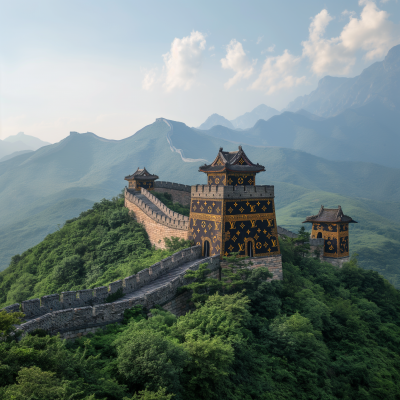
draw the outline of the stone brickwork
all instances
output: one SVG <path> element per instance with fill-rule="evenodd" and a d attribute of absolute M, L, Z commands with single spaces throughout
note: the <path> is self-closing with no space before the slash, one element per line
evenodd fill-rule
<path fill-rule="evenodd" d="M 61 295 L 55 294 L 44 296 L 39 299 L 34 299 L 14 304 L 5 308 L 6 312 L 13 312 L 22 310 L 28 319 L 39 317 L 49 313 L 58 312 L 68 309 L 72 309 L 80 307 L 93 306 L 97 304 L 103 304 L 108 295 L 114 293 L 121 288 L 124 294 L 132 293 L 163 275 L 185 263 L 195 261 L 201 257 L 201 250 L 200 246 L 195 246 L 178 252 L 167 258 L 136 274 L 120 280 L 110 283 L 108 287 L 104 286 L 93 289 L 74 291 L 62 292 Z"/>
<path fill-rule="evenodd" d="M 187 270 L 197 270 L 202 263 L 206 263 L 208 268 L 212 271 L 219 271 L 220 266 L 219 257 L 213 257 L 191 261 L 187 260 L 196 254 L 199 255 L 199 248 L 185 249 L 183 256 L 179 253 L 158 263 L 148 269 L 147 277 L 149 277 L 148 284 L 139 292 L 140 288 L 133 289 L 130 286 L 129 290 L 134 290 L 122 298 L 112 303 L 106 303 L 93 306 L 84 306 L 76 308 L 72 308 L 50 312 L 32 319 L 16 328 L 24 333 L 28 333 L 38 329 L 43 329 L 52 334 L 60 333 L 64 338 L 72 338 L 92 332 L 99 328 L 107 325 L 113 323 L 121 322 L 125 310 L 140 304 L 146 309 L 150 309 L 156 305 L 170 304 L 177 295 L 178 288 L 187 284 L 193 281 L 184 277 Z M 182 263 L 184 259 L 189 266 L 179 270 L 179 274 L 173 278 L 168 278 L 169 274 L 165 277 L 166 273 L 174 271 L 173 266 L 178 270 L 177 261 L 173 259 L 176 255 Z M 135 296 L 135 289 L 141 294 Z M 160 269 L 158 264 L 167 266 Z M 183 305 L 183 297 L 177 304 L 182 301 Z"/>
<path fill-rule="evenodd" d="M 259 257 L 249 258 L 245 260 L 245 263 L 251 263 L 253 264 L 249 267 L 253 269 L 262 267 L 266 267 L 273 275 L 272 280 L 283 280 L 282 259 L 282 255 L 272 255 L 274 256 L 263 257 Z M 223 276 L 223 271 L 227 266 L 227 262 L 221 262 L 221 270 Z"/>
<path fill-rule="evenodd" d="M 169 182 L 160 181 L 156 181 L 154 186 L 154 190 L 161 193 L 169 193 L 172 197 L 173 202 L 179 203 L 185 206 L 189 206 L 191 197 L 190 194 L 191 190 L 191 186 L 185 185 Z"/>
<path fill-rule="evenodd" d="M 186 314 L 189 310 L 193 310 L 194 309 L 194 305 L 190 302 L 192 293 L 190 292 L 192 291 L 187 291 L 177 296 L 173 299 L 162 306 L 163 309 L 170 312 L 178 317 Z"/>
<path fill-rule="evenodd" d="M 337 268 L 342 268 L 344 263 L 350 261 L 350 257 L 335 258 L 327 257 L 321 257 L 322 261 L 327 262 L 328 262 L 333 265 L 339 267 Z"/>
<path fill-rule="evenodd" d="M 188 222 L 189 222 L 189 217 L 185 216 L 173 211 L 170 209 L 156 197 L 151 193 L 145 189 L 141 187 L 141 194 L 145 196 L 151 203 L 157 207 L 166 215 L 172 219 L 177 220 Z"/>
<path fill-rule="evenodd" d="M 255 198 L 274 198 L 274 186 L 265 185 L 251 186 L 242 186 L 202 185 L 196 185 L 192 186 L 191 193 L 192 200 L 197 197 L 215 199 L 221 198 L 222 199 L 237 199 L 239 200 Z"/>
<path fill-rule="evenodd" d="M 175 214 L 180 217 L 176 219 L 165 214 L 161 210 L 158 212 L 150 207 L 135 195 L 126 190 L 125 193 L 125 206 L 134 213 L 136 220 L 144 226 L 151 242 L 156 248 L 165 249 L 165 245 L 164 238 L 176 237 L 187 240 L 189 239 L 189 222 L 188 218 L 169 210 L 171 214 Z"/>

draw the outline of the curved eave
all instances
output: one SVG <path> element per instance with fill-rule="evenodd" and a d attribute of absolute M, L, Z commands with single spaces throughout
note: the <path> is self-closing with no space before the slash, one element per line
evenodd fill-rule
<path fill-rule="evenodd" d="M 212 167 L 213 169 L 199 168 L 199 172 L 205 172 L 203 173 L 213 172 L 213 173 L 217 172 L 221 173 L 222 172 L 249 173 L 254 173 L 265 172 L 265 168 L 260 168 L 251 170 L 245 169 L 244 170 L 238 169 L 233 169 L 224 166 L 220 169 L 214 169 L 216 167 Z M 253 168 L 255 167 L 251 167 L 249 168 Z"/>
<path fill-rule="evenodd" d="M 132 176 L 132 175 L 124 178 L 124 180 L 130 181 L 131 180 L 146 181 L 159 179 L 159 177 L 154 175 L 148 176 Z"/>

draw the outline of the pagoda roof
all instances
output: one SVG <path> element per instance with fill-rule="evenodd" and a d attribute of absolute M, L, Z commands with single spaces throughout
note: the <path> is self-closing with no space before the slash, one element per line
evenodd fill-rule
<path fill-rule="evenodd" d="M 303 223 L 311 222 L 310 223 L 316 222 L 339 223 L 358 223 L 351 218 L 350 216 L 344 215 L 340 204 L 337 209 L 325 209 L 322 205 L 317 215 L 310 216 L 306 217 L 306 219 Z"/>
<path fill-rule="evenodd" d="M 135 179 L 136 180 L 155 180 L 159 178 L 157 175 L 153 175 L 148 172 L 145 167 L 142 169 L 138 168 L 132 175 L 129 175 L 124 178 L 126 180 L 131 180 Z"/>
<path fill-rule="evenodd" d="M 247 156 L 240 145 L 238 149 L 240 150 L 232 152 L 223 151 L 222 147 L 220 148 L 217 156 L 213 162 L 209 165 L 205 164 L 199 168 L 199 171 L 207 173 L 210 172 L 233 172 L 256 173 L 260 172 L 265 171 L 264 166 L 257 164 L 252 163 Z"/>

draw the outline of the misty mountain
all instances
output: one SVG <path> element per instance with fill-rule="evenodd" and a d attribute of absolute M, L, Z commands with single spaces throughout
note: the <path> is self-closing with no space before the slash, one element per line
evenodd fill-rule
<path fill-rule="evenodd" d="M 199 126 L 198 129 L 205 130 L 209 129 L 214 126 L 218 125 L 230 128 L 231 129 L 235 129 L 235 128 L 231 122 L 222 116 L 218 114 L 212 114 L 212 115 L 208 117 L 206 121 Z"/>
<path fill-rule="evenodd" d="M 241 129 L 247 129 L 253 127 L 257 121 L 261 119 L 267 121 L 272 117 L 281 113 L 277 110 L 262 104 L 254 108 L 251 112 L 247 112 L 241 116 L 240 116 L 233 120 L 231 122 L 236 129 L 240 128 Z"/>
<path fill-rule="evenodd" d="M 206 176 L 197 170 L 202 163 L 213 161 L 220 147 L 230 151 L 237 150 L 237 144 L 205 134 L 182 123 L 158 118 L 154 123 L 144 128 L 131 137 L 121 140 L 107 140 L 90 133 L 81 134 L 73 133 L 61 142 L 43 147 L 32 153 L 23 154 L 0 164 L 0 269 L 5 269 L 13 255 L 20 253 L 39 242 L 49 233 L 58 229 L 58 225 L 86 210 L 93 202 L 119 194 L 126 183 L 123 178 L 140 167 L 145 167 L 152 173 L 159 175 L 160 179 L 188 184 L 206 184 Z M 359 245 L 353 249 L 360 251 L 363 245 L 362 236 L 368 234 L 370 239 L 382 244 L 389 243 L 393 248 L 384 265 L 392 265 L 400 253 L 400 214 L 400 170 L 387 168 L 369 163 L 329 161 L 300 151 L 274 147 L 266 148 L 247 145 L 244 149 L 251 159 L 265 166 L 267 172 L 257 176 L 257 184 L 276 184 L 276 211 L 293 208 L 293 203 L 302 204 L 317 212 L 322 200 L 328 206 L 330 197 L 334 207 L 339 200 L 345 211 L 350 198 L 363 200 L 352 203 L 354 215 L 360 223 L 354 229 Z M 372 216 L 363 220 L 364 206 Z M 298 114 L 288 113 L 311 122 L 316 122 Z M 308 212 L 308 208 L 297 216 L 299 220 Z"/>
<path fill-rule="evenodd" d="M 0 157 L 0 162 L 2 162 L 10 159 L 16 156 L 31 152 L 33 152 L 33 150 L 20 150 L 22 151 L 17 151 L 7 155 L 1 158 Z"/>
<path fill-rule="evenodd" d="M 348 109 L 334 117 L 324 119 L 319 117 L 311 119 L 308 114 L 300 113 L 285 112 L 266 121 L 260 119 L 253 128 L 241 131 L 230 130 L 224 127 L 216 126 L 204 132 L 209 135 L 221 139 L 229 140 L 239 143 L 255 146 L 271 146 L 284 147 L 302 151 L 331 160 L 373 162 L 389 167 L 400 168 L 400 159 L 399 155 L 400 143 L 400 136 L 398 128 L 400 124 L 400 114 L 397 109 L 391 109 L 376 100 L 358 108 Z"/>
<path fill-rule="evenodd" d="M 223 117 L 217 114 L 213 114 L 202 124 L 197 128 L 203 130 L 208 130 L 215 126 L 220 126 L 225 127 L 231 129 L 243 130 L 244 129 L 252 128 L 256 123 L 259 119 L 267 120 L 272 117 L 281 113 L 273 108 L 267 106 L 262 104 L 253 109 L 251 112 L 247 112 L 233 120 L 230 121 Z"/>
<path fill-rule="evenodd" d="M 42 141 L 42 140 L 36 137 L 24 134 L 24 132 L 19 132 L 18 134 L 10 136 L 4 139 L 5 143 L 6 142 L 12 143 L 21 142 L 25 144 L 31 148 L 31 150 L 35 150 L 40 149 L 38 148 L 51 144 L 48 142 Z"/>
<path fill-rule="evenodd" d="M 322 117 L 330 117 L 335 116 L 350 108 L 356 108 L 372 102 L 380 102 L 388 108 L 399 110 L 400 104 L 400 44 L 390 50 L 384 60 L 373 64 L 364 70 L 360 75 L 353 78 L 334 77 L 326 76 L 319 81 L 317 89 L 308 95 L 299 97 L 289 104 L 285 111 L 297 111 L 302 109 Z"/>
<path fill-rule="evenodd" d="M 0 140 L 0 159 L 6 156 L 10 155 L 14 153 L 15 156 L 21 154 L 22 151 L 33 151 L 50 144 L 35 137 L 29 135 L 25 135 L 22 131 L 16 135 L 10 136 L 3 140 Z"/>

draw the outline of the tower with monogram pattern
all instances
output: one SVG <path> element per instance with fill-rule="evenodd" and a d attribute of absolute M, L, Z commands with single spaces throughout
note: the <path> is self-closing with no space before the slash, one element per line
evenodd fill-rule
<path fill-rule="evenodd" d="M 204 256 L 222 255 L 221 257 L 236 253 L 241 256 L 260 258 L 279 257 L 279 264 L 281 260 L 274 203 L 274 187 L 267 185 L 256 185 L 256 174 L 266 170 L 262 165 L 252 163 L 239 145 L 239 150 L 234 152 L 226 152 L 221 148 L 213 163 L 201 166 L 199 171 L 207 174 L 208 185 L 200 185 L 192 186 L 191 193 L 190 226 L 190 235 L 196 245 L 201 245 Z"/>

